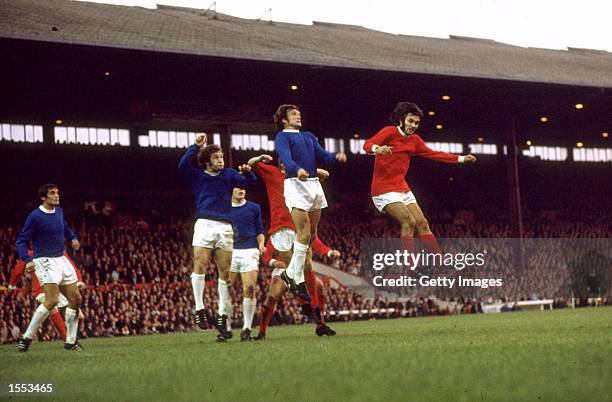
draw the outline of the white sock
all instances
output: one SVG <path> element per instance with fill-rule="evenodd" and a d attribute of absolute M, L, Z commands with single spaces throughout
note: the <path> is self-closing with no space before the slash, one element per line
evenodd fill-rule
<path fill-rule="evenodd" d="M 219 278 L 218 282 L 219 304 L 218 314 L 221 315 L 226 314 L 229 319 L 232 310 L 230 293 L 229 292 L 229 283 Z"/>
<path fill-rule="evenodd" d="M 203 296 L 205 285 L 205 274 L 196 274 L 195 272 L 191 274 L 192 289 L 193 289 L 195 304 L 195 309 L 196 311 L 204 309 Z"/>
<path fill-rule="evenodd" d="M 243 329 L 247 329 L 251 330 L 253 318 L 255 313 L 256 305 L 256 300 L 254 299 L 244 297 L 243 300 Z"/>
<path fill-rule="evenodd" d="M 227 315 L 226 326 L 227 331 L 231 331 L 232 329 L 233 304 L 231 298 L 230 291 L 229 293 L 230 285 L 228 282 L 227 287 L 228 295 L 228 299 L 226 302 L 225 314 Z"/>
<path fill-rule="evenodd" d="M 41 323 L 49 316 L 50 312 L 43 304 L 40 304 L 33 314 L 30 322 L 24 334 L 24 338 L 33 339 Z"/>
<path fill-rule="evenodd" d="M 304 274 L 303 274 L 305 262 L 306 254 L 309 246 L 295 241 L 293 248 L 293 254 L 290 262 L 288 266 L 286 271 L 288 276 L 294 280 L 297 284 L 304 282 Z"/>
<path fill-rule="evenodd" d="M 65 313 L 65 320 L 67 336 L 66 337 L 66 343 L 71 344 L 76 343 L 77 336 L 78 320 L 78 310 L 75 310 L 67 306 Z"/>

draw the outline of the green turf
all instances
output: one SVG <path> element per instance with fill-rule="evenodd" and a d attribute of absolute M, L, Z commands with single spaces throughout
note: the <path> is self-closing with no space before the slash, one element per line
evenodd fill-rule
<path fill-rule="evenodd" d="M 0 380 L 54 382 L 58 393 L 44 400 L 168 400 L 293 401 L 346 400 L 355 401 L 408 400 L 431 401 L 439 400 L 492 401 L 603 401 L 612 399 L 612 308 L 570 310 L 388 320 L 330 324 L 339 332 L 334 338 L 320 338 L 314 335 L 314 326 L 271 327 L 267 341 L 242 343 L 235 338 L 225 344 L 216 344 L 213 332 L 184 334 L 84 340 L 85 351 L 78 353 L 65 352 L 59 342 L 34 343 L 28 353 L 18 353 L 16 345 L 0 346 Z"/>

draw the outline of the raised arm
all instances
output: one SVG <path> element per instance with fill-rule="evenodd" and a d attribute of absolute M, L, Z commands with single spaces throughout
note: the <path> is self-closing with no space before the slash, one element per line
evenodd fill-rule
<path fill-rule="evenodd" d="M 181 158 L 179 162 L 178 167 L 182 174 L 186 177 L 189 182 L 193 181 L 197 176 L 197 174 L 201 171 L 193 165 L 193 160 L 197 155 L 201 147 L 206 144 L 206 134 L 196 134 L 195 143 L 188 147 L 185 153 Z"/>
<path fill-rule="evenodd" d="M 271 162 L 273 158 L 269 155 L 265 154 L 263 154 L 252 158 L 248 160 L 247 164 L 253 169 L 255 169 L 258 164 L 261 163 L 266 163 Z"/>

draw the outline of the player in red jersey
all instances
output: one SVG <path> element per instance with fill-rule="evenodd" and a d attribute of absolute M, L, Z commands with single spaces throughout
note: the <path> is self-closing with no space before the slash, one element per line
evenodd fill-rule
<path fill-rule="evenodd" d="M 405 242 L 408 250 L 414 252 L 414 237 L 415 229 L 428 252 L 435 253 L 440 253 L 440 249 L 425 217 L 407 183 L 405 177 L 409 169 L 411 157 L 418 156 L 445 163 L 474 163 L 477 159 L 472 155 L 459 155 L 437 151 L 430 149 L 416 132 L 424 113 L 416 104 L 408 102 L 400 102 L 395 107 L 390 117 L 391 121 L 394 125 L 384 127 L 374 136 L 365 142 L 363 149 L 369 154 L 375 154 L 375 161 L 371 189 L 371 195 L 375 206 L 382 213 L 387 214 L 401 224 L 401 237 Z"/>
<path fill-rule="evenodd" d="M 68 301 L 64 295 L 60 293 L 57 306 L 53 308 L 49 316 L 49 318 L 59 334 L 62 340 L 66 341 L 66 326 L 59 309 L 68 306 Z M 12 270 L 9 282 L 8 290 L 10 292 L 16 289 L 20 279 L 24 284 L 25 278 L 24 279 L 26 263 L 22 260 L 19 260 Z M 36 275 L 30 275 L 32 297 L 33 296 L 39 304 L 45 303 L 45 295 L 42 287 Z M 77 287 L 82 288 L 84 285 L 81 273 L 74 263 L 70 258 L 66 252 L 64 255 L 73 266 L 75 270 L 78 280 Z M 33 254 L 32 250 L 29 250 L 28 253 L 31 257 Z M 82 319 L 82 312 L 78 318 Z"/>
<path fill-rule="evenodd" d="M 255 340 L 262 340 L 266 338 L 267 329 L 275 309 L 278 299 L 289 290 L 280 276 L 286 267 L 290 259 L 290 255 L 284 254 L 285 261 L 282 261 L 274 258 L 277 253 L 269 238 L 266 247 L 266 252 L 263 258 L 265 264 L 273 268 L 270 286 L 265 301 L 262 305 L 260 315 L 259 332 Z M 331 336 L 336 335 L 335 331 L 325 324 L 325 298 L 322 280 L 316 277 L 312 268 L 306 275 L 306 281 L 310 280 L 314 282 L 317 290 L 317 305 L 315 309 L 314 317 L 316 322 L 316 328 L 315 332 L 319 337 L 324 335 Z M 342 254 L 337 250 L 333 250 L 316 237 L 312 244 L 313 251 L 320 255 L 324 255 L 334 259 L 339 258 Z"/>
<path fill-rule="evenodd" d="M 284 194 L 285 172 L 283 167 L 280 163 L 278 167 L 266 164 L 272 160 L 271 156 L 265 154 L 252 158 L 247 163 L 257 175 L 263 180 L 265 184 L 269 202 L 270 214 L 269 241 L 276 251 L 277 250 L 283 260 L 290 261 L 292 256 L 292 248 L 297 235 L 297 230 L 294 224 L 286 204 Z M 319 306 L 318 294 L 314 272 L 312 272 L 312 251 L 309 246 L 306 256 L 304 268 L 306 285 L 310 298 L 311 308 L 316 310 Z M 329 176 L 328 172 L 322 169 L 317 169 L 317 174 L 322 181 Z"/>

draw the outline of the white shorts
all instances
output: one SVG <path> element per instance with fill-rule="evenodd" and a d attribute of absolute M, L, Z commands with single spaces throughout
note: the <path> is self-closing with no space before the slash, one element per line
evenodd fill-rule
<path fill-rule="evenodd" d="M 61 308 L 66 307 L 69 303 L 66 297 L 60 292 L 58 300 L 57 308 Z M 40 293 L 36 298 L 37 301 L 41 304 L 45 303 L 46 298 L 44 293 Z"/>
<path fill-rule="evenodd" d="M 41 285 L 48 283 L 51 283 L 61 285 L 66 285 L 74 283 L 78 281 L 75 269 L 69 259 L 64 256 L 58 257 L 42 257 L 33 259 L 35 266 L 35 273 Z"/>
<path fill-rule="evenodd" d="M 232 255 L 232 259 L 231 263 L 230 272 L 238 272 L 242 273 L 254 271 L 259 271 L 259 262 L 260 254 L 259 249 L 252 248 L 250 249 L 234 249 Z"/>
<path fill-rule="evenodd" d="M 414 204 L 418 203 L 416 199 L 411 190 L 410 192 L 390 192 L 382 194 L 377 196 L 373 196 L 372 199 L 376 208 L 382 213 L 384 213 L 383 210 L 386 205 L 397 202 L 401 202 L 405 205 Z"/>
<path fill-rule="evenodd" d="M 233 247 L 233 231 L 231 223 L 206 219 L 198 219 L 195 224 L 192 246 L 197 247 L 201 247 L 213 249 L 222 249 L 228 251 L 232 251 Z"/>
<path fill-rule="evenodd" d="M 296 233 L 293 229 L 287 228 L 282 228 L 273 233 L 270 237 L 271 242 L 274 248 L 278 251 L 284 253 L 291 251 L 293 247 L 293 244 L 296 238 Z"/>
<path fill-rule="evenodd" d="M 302 181 L 297 178 L 290 178 L 284 180 L 284 194 L 286 205 L 290 212 L 295 208 L 301 209 L 310 212 L 322 209 L 327 207 L 327 202 L 322 188 L 318 178 L 314 178 Z"/>
<path fill-rule="evenodd" d="M 276 276 L 280 276 L 285 270 L 285 268 L 276 268 L 272 271 L 271 276 L 272 278 Z"/>

